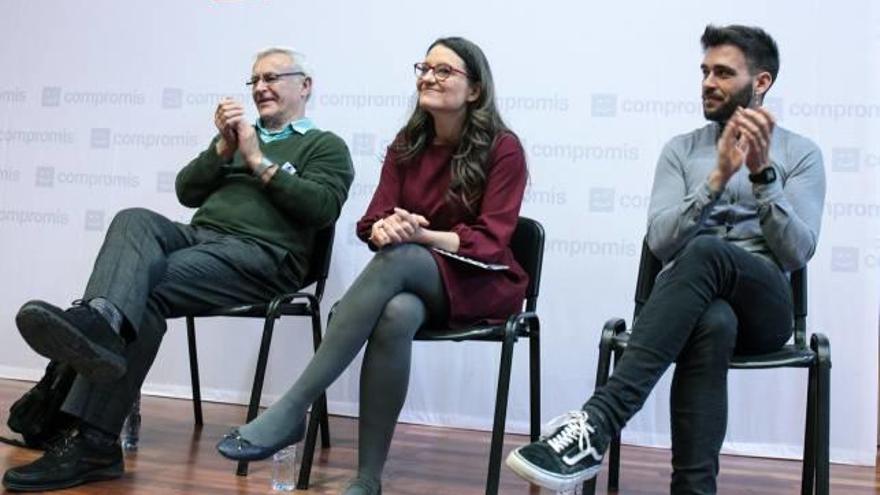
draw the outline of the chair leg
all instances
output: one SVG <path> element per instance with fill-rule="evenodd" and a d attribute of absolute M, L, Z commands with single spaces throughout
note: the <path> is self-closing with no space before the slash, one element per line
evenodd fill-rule
<path fill-rule="evenodd" d="M 511 373 L 513 348 L 516 338 L 515 330 L 507 329 L 505 339 L 502 346 L 498 385 L 496 395 L 495 411 L 486 488 L 485 495 L 497 495 L 499 488 L 501 461 L 507 411 Z"/>
<path fill-rule="evenodd" d="M 124 422 L 120 438 L 121 445 L 124 451 L 134 451 L 138 450 L 139 440 L 139 435 L 142 419 L 140 410 L 141 408 L 141 393 L 139 389 L 136 395 L 131 408 Z"/>
<path fill-rule="evenodd" d="M 310 481 L 310 477 L 320 420 L 322 416 L 326 417 L 326 410 L 322 410 L 323 406 L 323 402 L 320 399 L 313 404 L 309 420 L 307 432 L 302 454 L 300 470 L 297 482 L 297 489 L 302 490 L 308 490 Z"/>
<path fill-rule="evenodd" d="M 609 331 L 610 328 L 607 324 L 600 340 L 595 388 L 599 388 L 607 383 L 610 373 L 614 330 Z M 593 495 L 596 491 L 596 477 L 584 482 L 583 487 L 583 495 Z"/>
<path fill-rule="evenodd" d="M 186 321 L 191 380 L 193 401 L 194 424 L 199 427 L 203 425 L 203 421 L 198 364 L 196 340 L 195 334 L 194 317 L 187 315 Z"/>
<path fill-rule="evenodd" d="M 321 440 L 322 448 L 330 448 L 330 434 L 326 393 L 322 393 L 319 399 L 322 407 L 320 409 L 320 422 Z M 312 316 L 313 346 L 316 353 L 322 341 L 322 335 L 319 306 L 315 303 L 313 303 L 311 318 Z M 312 412 L 315 412 L 314 407 Z"/>
<path fill-rule="evenodd" d="M 816 450 L 818 438 L 816 434 L 817 396 L 818 356 L 816 360 L 810 367 L 808 374 L 807 404 L 806 413 L 804 443 L 804 449 L 802 471 L 801 495 L 813 495 L 813 491 L 816 471 Z"/>
<path fill-rule="evenodd" d="M 817 355 L 818 367 L 817 371 L 816 412 L 816 478 L 816 495 L 828 495 L 830 490 L 829 454 L 830 444 L 830 370 L 831 366 L 830 347 L 828 340 L 824 335 L 814 334 L 811 339 L 811 346 Z"/>
<path fill-rule="evenodd" d="M 610 444 L 608 455 L 609 460 L 608 481 L 608 492 L 617 492 L 619 488 L 620 455 L 621 439 L 621 434 L 619 433 L 613 437 Z M 613 354 L 613 362 L 612 367 L 616 367 L 617 363 L 620 358 L 621 351 L 619 355 L 616 351 Z M 607 381 L 607 376 L 603 384 Z"/>
<path fill-rule="evenodd" d="M 540 340 L 539 323 L 536 318 L 532 323 L 530 330 L 529 346 L 530 366 L 530 442 L 538 441 L 540 435 L 541 421 L 541 400 L 540 381 L 541 377 L 540 368 Z"/>
<path fill-rule="evenodd" d="M 266 368 L 276 315 L 270 314 L 266 316 L 262 338 L 258 358 L 254 381 L 247 414 L 246 422 L 249 422 L 257 416 L 259 407 Z M 237 467 L 236 474 L 240 476 L 246 476 L 248 471 L 248 462 L 244 461 L 240 461 Z"/>

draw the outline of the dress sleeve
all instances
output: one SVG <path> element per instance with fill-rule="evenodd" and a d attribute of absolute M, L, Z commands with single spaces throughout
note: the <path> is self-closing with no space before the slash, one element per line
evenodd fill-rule
<path fill-rule="evenodd" d="M 374 250 L 377 249 L 369 241 L 373 223 L 392 214 L 395 207 L 399 206 L 402 180 L 395 153 L 389 148 L 386 154 L 382 168 L 379 183 L 374 193 L 368 208 L 356 225 L 356 235 Z"/>
<path fill-rule="evenodd" d="M 499 262 L 509 246 L 510 241 L 517 224 L 528 176 L 524 152 L 519 140 L 512 134 L 507 133 L 499 137 L 492 154 L 491 163 L 478 216 L 473 220 L 454 225 L 451 230 L 459 235 L 460 241 L 458 254 L 489 262 Z"/>

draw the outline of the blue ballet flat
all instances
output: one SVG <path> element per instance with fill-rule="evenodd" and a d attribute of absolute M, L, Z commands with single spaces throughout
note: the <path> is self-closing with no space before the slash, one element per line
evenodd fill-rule
<path fill-rule="evenodd" d="M 267 459 L 280 450 L 290 445 L 300 442 L 304 437 L 306 426 L 304 419 L 290 435 L 279 442 L 270 446 L 262 446 L 254 444 L 242 436 L 237 428 L 233 429 L 228 433 L 217 443 L 216 448 L 221 455 L 231 460 L 244 461 L 255 461 Z"/>

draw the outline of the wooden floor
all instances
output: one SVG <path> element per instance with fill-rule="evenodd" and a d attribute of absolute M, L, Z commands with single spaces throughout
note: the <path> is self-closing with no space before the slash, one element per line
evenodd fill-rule
<path fill-rule="evenodd" d="M 118 480 L 90 484 L 63 493 L 76 494 L 269 494 L 270 464 L 266 462 L 252 464 L 250 476 L 238 477 L 233 474 L 234 464 L 220 457 L 214 450 L 214 444 L 231 425 L 238 424 L 244 417 L 244 407 L 205 403 L 205 425 L 200 431 L 193 428 L 190 401 L 145 397 L 142 406 L 144 420 L 139 451 L 126 456 L 126 475 Z M 482 494 L 488 452 L 489 435 L 483 432 L 402 425 L 398 429 L 384 476 L 384 494 L 389 495 L 444 494 Z M 724 456 L 719 483 L 719 494 L 799 494 L 800 462 Z M 353 472 L 356 461 L 356 421 L 348 418 L 331 417 L 332 448 L 319 452 L 313 472 L 311 489 L 297 494 L 337 494 Z M 668 494 L 669 451 L 657 449 L 624 447 L 620 494 Z M 832 494 L 880 494 L 880 471 L 870 468 L 832 466 Z M 8 435 L 5 425 L 9 404 L 33 384 L 0 379 L 0 431 Z M 0 470 L 33 460 L 39 453 L 0 444 Z M 549 493 L 530 487 L 505 468 L 502 472 L 501 494 L 532 494 Z M 525 436 L 507 435 L 504 453 L 526 441 Z M 606 475 L 600 473 L 600 487 Z"/>

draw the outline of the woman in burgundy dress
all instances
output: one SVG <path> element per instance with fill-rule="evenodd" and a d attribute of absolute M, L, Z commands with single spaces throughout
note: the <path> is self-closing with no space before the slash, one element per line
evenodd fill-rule
<path fill-rule="evenodd" d="M 415 64 L 419 105 L 388 150 L 377 189 L 367 211 L 357 225 L 357 235 L 377 253 L 341 299 L 319 350 L 291 389 L 259 417 L 227 435 L 217 447 L 225 457 L 250 460 L 266 458 L 279 449 L 303 439 L 308 406 L 342 373 L 366 343 L 360 386 L 359 465 L 357 476 L 348 486 L 345 495 L 381 493 L 381 475 L 395 426 L 407 392 L 413 335 L 426 323 L 459 327 L 483 321 L 499 322 L 521 308 L 528 277 L 513 257 L 509 244 L 517 221 L 527 179 L 526 161 L 519 140 L 504 124 L 497 111 L 494 86 L 488 62 L 479 47 L 462 38 L 442 38 L 431 44 L 423 62 Z M 488 271 L 448 256 L 437 249 L 493 264 L 509 265 L 509 270 Z"/>

